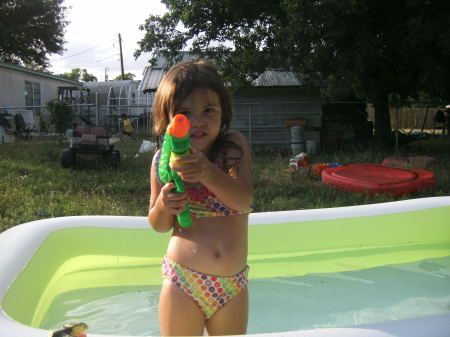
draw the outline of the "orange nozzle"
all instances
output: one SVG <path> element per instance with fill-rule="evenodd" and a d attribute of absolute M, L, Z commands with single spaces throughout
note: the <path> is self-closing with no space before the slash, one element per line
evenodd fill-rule
<path fill-rule="evenodd" d="M 172 136 L 177 138 L 181 138 L 186 137 L 189 133 L 190 127 L 190 123 L 186 116 L 181 114 L 176 114 L 169 125 L 168 130 L 167 132 Z"/>

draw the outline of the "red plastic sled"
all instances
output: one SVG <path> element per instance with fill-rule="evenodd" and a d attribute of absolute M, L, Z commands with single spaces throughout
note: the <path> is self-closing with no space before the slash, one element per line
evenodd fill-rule
<path fill-rule="evenodd" d="M 349 165 L 325 169 L 322 173 L 321 177 L 323 182 L 327 184 L 346 191 L 371 194 L 390 194 L 394 196 L 399 196 L 433 186 L 437 182 L 433 173 L 425 170 L 417 169 L 410 170 L 384 166 L 376 164 L 352 164 Z"/>

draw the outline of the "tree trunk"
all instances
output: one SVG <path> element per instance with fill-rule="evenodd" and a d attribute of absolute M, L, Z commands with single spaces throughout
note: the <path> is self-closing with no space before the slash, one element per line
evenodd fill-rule
<path fill-rule="evenodd" d="M 374 103 L 375 115 L 375 127 L 374 140 L 377 145 L 392 145 L 391 126 L 389 110 L 388 94 L 384 94 L 378 96 Z"/>

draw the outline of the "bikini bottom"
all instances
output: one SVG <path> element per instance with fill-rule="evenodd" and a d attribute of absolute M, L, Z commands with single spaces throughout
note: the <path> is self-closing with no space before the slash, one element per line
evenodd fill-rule
<path fill-rule="evenodd" d="M 163 261 L 162 268 L 163 279 L 171 280 L 175 284 L 189 297 L 199 306 L 206 319 L 210 318 L 222 307 L 231 300 L 238 294 L 247 287 L 249 266 L 248 265 L 240 272 L 233 276 L 226 277 L 211 275 L 195 271 L 176 262 L 165 256 Z"/>

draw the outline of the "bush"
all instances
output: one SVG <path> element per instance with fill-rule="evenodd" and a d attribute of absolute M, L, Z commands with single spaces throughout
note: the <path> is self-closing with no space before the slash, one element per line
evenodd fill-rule
<path fill-rule="evenodd" d="M 69 127 L 73 117 L 72 111 L 71 107 L 64 102 L 58 99 L 54 99 L 46 103 L 47 108 L 50 112 L 50 124 L 54 125 L 55 129 L 57 133 L 63 134 L 68 127 Z"/>

